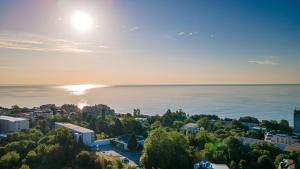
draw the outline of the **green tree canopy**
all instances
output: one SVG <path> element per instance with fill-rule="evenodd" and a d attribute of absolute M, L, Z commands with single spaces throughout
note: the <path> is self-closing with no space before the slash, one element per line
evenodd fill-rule
<path fill-rule="evenodd" d="M 129 150 L 135 150 L 137 148 L 137 144 L 138 145 L 136 136 L 134 134 L 130 136 L 128 141 L 128 145 L 127 146 Z"/>
<path fill-rule="evenodd" d="M 148 137 L 145 141 L 144 148 L 141 158 L 142 163 L 146 169 L 168 169 L 172 168 L 173 169 L 177 169 L 190 168 L 189 163 L 190 165 L 190 158 L 188 150 L 188 142 L 185 137 L 177 132 L 173 132 L 169 133 L 164 130 L 160 128 L 151 131 Z"/>

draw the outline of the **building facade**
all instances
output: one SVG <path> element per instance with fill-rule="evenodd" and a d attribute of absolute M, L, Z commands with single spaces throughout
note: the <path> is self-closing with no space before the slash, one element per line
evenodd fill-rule
<path fill-rule="evenodd" d="M 294 131 L 296 132 L 300 132 L 300 110 L 296 110 L 295 108 L 294 113 Z"/>
<path fill-rule="evenodd" d="M 296 136 L 292 136 L 285 134 L 276 134 L 269 132 L 268 131 L 265 135 L 265 139 L 264 140 L 268 142 L 270 142 L 274 144 L 282 144 L 291 145 L 299 142 L 298 138 Z"/>
<path fill-rule="evenodd" d="M 80 138 L 81 139 L 82 139 L 83 144 L 87 145 L 91 145 L 95 140 L 95 135 L 94 131 L 89 129 L 85 128 L 69 123 L 65 123 L 55 122 L 55 128 L 64 127 L 68 129 L 73 133 L 74 137 L 78 142 Z"/>
<path fill-rule="evenodd" d="M 15 132 L 20 131 L 24 129 L 28 129 L 29 127 L 29 120 L 24 118 L 19 118 L 8 116 L 0 116 L 0 132 L 5 133 L 11 132 Z"/>

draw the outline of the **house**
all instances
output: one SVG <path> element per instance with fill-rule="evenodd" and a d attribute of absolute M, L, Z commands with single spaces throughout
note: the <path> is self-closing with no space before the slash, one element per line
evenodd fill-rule
<path fill-rule="evenodd" d="M 285 134 L 274 133 L 270 132 L 266 132 L 265 134 L 265 138 L 264 140 L 268 142 L 270 142 L 274 144 L 284 144 L 289 145 L 297 143 L 299 143 L 299 141 L 297 137 L 296 136 L 292 136 Z"/>
<path fill-rule="evenodd" d="M 225 164 L 217 164 L 211 163 L 208 161 L 206 161 L 205 159 L 203 160 L 199 163 L 194 164 L 194 169 L 229 169 L 229 167 Z"/>
<path fill-rule="evenodd" d="M 55 122 L 55 128 L 64 127 L 68 129 L 73 133 L 76 140 L 79 141 L 79 139 L 82 139 L 83 144 L 88 145 L 94 144 L 93 143 L 95 139 L 95 135 L 94 131 L 89 129 L 85 128 L 69 123 L 65 123 Z"/>
<path fill-rule="evenodd" d="M 198 132 L 199 130 L 200 132 L 200 129 L 196 123 L 188 123 L 186 124 L 182 127 L 180 128 L 181 132 L 182 132 L 187 135 L 192 134 L 194 134 Z"/>
<path fill-rule="evenodd" d="M 5 133 L 9 132 L 13 132 L 20 131 L 24 129 L 28 129 L 29 127 L 29 120 L 25 118 L 20 118 L 8 116 L 0 116 L 0 132 Z"/>

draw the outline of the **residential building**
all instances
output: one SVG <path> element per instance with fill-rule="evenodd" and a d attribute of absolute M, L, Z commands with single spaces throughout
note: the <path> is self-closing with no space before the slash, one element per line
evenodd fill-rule
<path fill-rule="evenodd" d="M 91 145 L 94 141 L 95 139 L 95 135 L 94 131 L 89 129 L 85 128 L 69 123 L 65 123 L 55 122 L 55 128 L 64 127 L 68 129 L 73 133 L 76 140 L 79 141 L 79 139 L 82 139 L 83 144 L 87 145 Z"/>
<path fill-rule="evenodd" d="M 24 129 L 28 129 L 29 127 L 29 120 L 24 118 L 19 118 L 8 116 L 0 116 L 0 132 L 5 133 L 9 132 L 13 132 L 20 131 Z"/>
<path fill-rule="evenodd" d="M 200 129 L 196 123 L 189 123 L 185 124 L 180 130 L 182 130 L 180 131 L 187 135 L 192 135 L 197 133 Z"/>
<path fill-rule="evenodd" d="M 205 159 L 203 160 L 199 163 L 194 164 L 194 169 L 229 169 L 229 167 L 225 164 L 217 164 L 211 163 L 208 161 L 206 161 Z"/>
<path fill-rule="evenodd" d="M 285 134 L 280 134 L 276 133 L 266 132 L 264 141 L 270 142 L 274 144 L 282 144 L 291 145 L 299 142 L 298 138 L 296 137 L 298 136 L 292 136 Z"/>
<path fill-rule="evenodd" d="M 294 131 L 296 132 L 300 132 L 300 110 L 296 110 L 295 108 L 294 113 Z"/>

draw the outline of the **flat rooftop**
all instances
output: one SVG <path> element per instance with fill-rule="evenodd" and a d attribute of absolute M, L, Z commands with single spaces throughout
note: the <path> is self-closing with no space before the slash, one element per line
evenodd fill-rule
<path fill-rule="evenodd" d="M 6 116 L 0 116 L 0 120 L 4 120 L 12 122 L 20 121 L 24 121 L 29 119 L 16 117 Z"/>
<path fill-rule="evenodd" d="M 62 126 L 69 129 L 73 130 L 77 132 L 82 133 L 94 132 L 94 131 L 80 126 L 69 123 L 64 123 L 56 122 L 54 123 L 60 126 Z"/>

